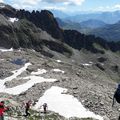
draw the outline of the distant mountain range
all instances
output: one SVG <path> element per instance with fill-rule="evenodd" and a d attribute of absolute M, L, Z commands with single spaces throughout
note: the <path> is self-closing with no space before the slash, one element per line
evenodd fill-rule
<path fill-rule="evenodd" d="M 65 29 L 74 29 L 80 31 L 83 29 L 91 29 L 103 27 L 107 25 L 107 24 L 102 21 L 98 20 L 91 19 L 89 20 L 78 23 L 70 21 L 71 20 L 65 20 L 58 18 L 56 18 L 56 19 L 60 26 L 61 27 Z"/>
<path fill-rule="evenodd" d="M 56 17 L 62 18 L 62 19 L 70 16 L 70 15 L 61 11 L 57 10 L 50 10 L 54 15 Z"/>
<path fill-rule="evenodd" d="M 80 23 L 80 24 L 82 28 L 92 28 L 90 29 L 98 28 L 102 27 L 106 25 L 106 23 L 100 20 L 90 19 L 89 20 L 81 22 Z"/>
<path fill-rule="evenodd" d="M 94 20 L 92 19 L 78 23 L 73 22 L 69 20 L 70 21 L 66 20 L 62 20 L 58 18 L 56 18 L 56 19 L 59 24 L 61 28 L 66 29 L 76 30 L 87 35 L 95 35 L 96 37 L 100 37 L 108 41 L 120 41 L 120 21 L 116 22 L 118 23 L 112 24 L 106 24 L 105 22 L 98 20 Z"/>
<path fill-rule="evenodd" d="M 120 41 L 120 21 L 114 24 L 108 25 L 107 25 L 103 27 L 94 29 L 88 32 L 88 34 L 95 34 L 93 35 L 98 36 L 109 41 Z"/>
<path fill-rule="evenodd" d="M 107 25 L 109 25 L 103 22 L 104 21 L 90 19 L 90 20 L 85 21 L 78 23 L 73 22 L 69 20 L 68 22 L 68 20 L 64 20 L 59 18 L 56 18 L 56 19 L 58 23 L 61 28 L 66 29 L 76 30 L 82 33 L 87 34 L 94 34 L 94 29 L 98 29 L 103 27 Z"/>
<path fill-rule="evenodd" d="M 63 19 L 64 17 L 64 20 L 70 20 L 70 21 L 78 23 L 92 19 L 97 20 L 103 21 L 104 22 L 108 24 L 113 24 L 119 21 L 120 19 L 120 11 L 108 12 L 102 12 L 88 13 L 83 13 L 79 12 L 70 14 L 70 13 L 67 14 L 63 12 L 57 11 L 54 10 L 53 13 L 55 16 L 56 17 L 62 18 Z"/>

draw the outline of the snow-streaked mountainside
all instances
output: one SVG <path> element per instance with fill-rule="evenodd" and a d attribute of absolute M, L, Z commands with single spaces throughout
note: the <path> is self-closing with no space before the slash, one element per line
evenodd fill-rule
<path fill-rule="evenodd" d="M 117 83 L 120 81 L 120 42 L 108 42 L 102 39 L 103 38 L 98 38 L 92 35 L 85 35 L 75 30 L 64 30 L 60 28 L 57 22 L 52 13 L 46 10 L 38 11 L 34 11 L 30 12 L 25 10 L 17 10 L 8 5 L 2 4 L 3 7 L 0 8 L 0 100 L 5 100 L 5 104 L 10 107 L 10 111 L 6 112 L 5 116 L 6 120 L 8 118 L 12 120 L 24 120 L 24 110 L 22 106 L 26 101 L 31 100 L 33 104 L 30 109 L 31 116 L 27 120 L 38 120 L 42 119 L 49 120 L 69 120 L 67 119 L 76 120 L 110 120 L 117 119 L 119 115 L 118 104 L 112 107 L 112 100 Z M 40 107 L 44 102 L 47 102 L 48 106 L 47 114 L 44 114 Z"/>

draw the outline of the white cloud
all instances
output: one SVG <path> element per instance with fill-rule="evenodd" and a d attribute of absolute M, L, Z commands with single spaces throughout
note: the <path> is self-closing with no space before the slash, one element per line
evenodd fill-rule
<path fill-rule="evenodd" d="M 35 5 L 42 0 L 21 0 L 22 3 L 25 4 Z"/>
<path fill-rule="evenodd" d="M 41 9 L 54 10 L 52 9 L 57 10 L 65 11 L 67 9 L 64 7 L 52 6 L 46 6 Z"/>
<path fill-rule="evenodd" d="M 5 1 L 1 0 L 0 1 L 0 3 L 3 3 Z"/>
<path fill-rule="evenodd" d="M 114 8 L 119 9 L 120 9 L 120 4 L 116 4 L 114 7 Z"/>
<path fill-rule="evenodd" d="M 42 0 L 42 1 L 50 3 L 62 3 L 66 5 L 71 4 L 80 5 L 86 0 Z"/>
<path fill-rule="evenodd" d="M 120 10 L 120 4 L 115 4 L 117 5 L 109 6 L 101 6 L 95 9 L 92 10 L 94 11 L 111 11 Z"/>
<path fill-rule="evenodd" d="M 12 4 L 12 6 L 18 9 L 31 9 L 36 6 L 38 5 L 41 0 L 13 0 L 11 4 Z"/>
<path fill-rule="evenodd" d="M 19 9 L 34 10 L 32 9 L 36 10 L 45 9 L 51 10 L 52 9 L 66 11 L 70 4 L 71 6 L 74 5 L 72 6 L 76 5 L 80 5 L 86 0 L 9 0 L 11 1 L 7 4 L 9 4 L 18 9 Z M 4 1 L 2 0 L 0 0 L 0 1 Z"/>

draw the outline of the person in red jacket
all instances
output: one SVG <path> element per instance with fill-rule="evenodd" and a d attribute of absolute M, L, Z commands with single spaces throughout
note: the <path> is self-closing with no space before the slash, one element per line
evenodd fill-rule
<path fill-rule="evenodd" d="M 4 101 L 1 101 L 0 104 L 0 120 L 4 120 L 4 112 L 7 110 L 9 109 L 6 107 L 5 108 Z"/>

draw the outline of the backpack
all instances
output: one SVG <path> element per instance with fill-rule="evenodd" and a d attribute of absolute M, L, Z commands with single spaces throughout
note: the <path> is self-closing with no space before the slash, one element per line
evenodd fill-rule
<path fill-rule="evenodd" d="M 118 84 L 118 86 L 115 92 L 114 97 L 119 104 L 120 102 L 120 84 Z"/>

